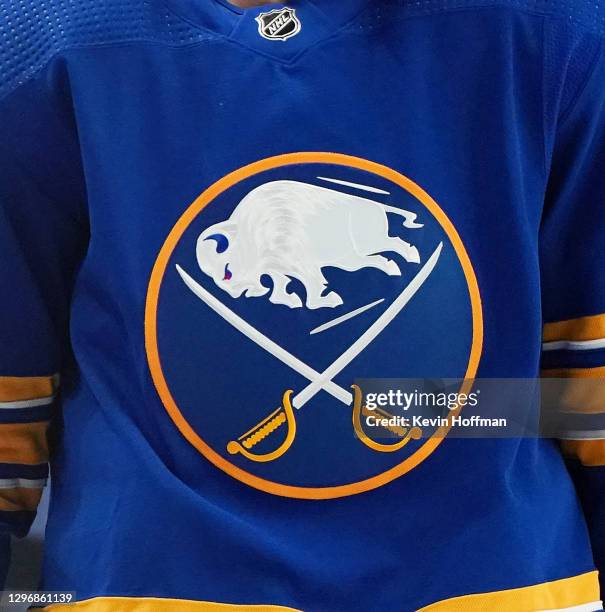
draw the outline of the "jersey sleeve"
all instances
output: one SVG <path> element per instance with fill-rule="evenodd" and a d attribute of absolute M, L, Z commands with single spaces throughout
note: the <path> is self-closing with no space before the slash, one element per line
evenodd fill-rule
<path fill-rule="evenodd" d="M 49 452 L 48 433 L 57 409 L 62 371 L 69 359 L 68 322 L 70 297 L 76 272 L 87 242 L 88 232 L 85 213 L 85 197 L 77 138 L 65 74 L 58 68 L 40 74 L 23 84 L 0 100 L 0 460 L 0 544 L 5 546 L 0 552 L 0 576 L 6 568 L 8 535 L 25 536 L 32 522 L 47 478 Z"/>
<path fill-rule="evenodd" d="M 600 570 L 602 585 L 605 572 L 605 421 L 605 63 L 603 45 L 601 41 L 596 52 L 592 54 L 570 105 L 559 118 L 554 139 L 550 176 L 540 237 L 541 255 L 543 320 L 544 319 L 542 360 L 543 376 L 556 379 L 566 400 L 564 425 L 558 435 L 580 498 L 591 534 L 595 563 Z"/>

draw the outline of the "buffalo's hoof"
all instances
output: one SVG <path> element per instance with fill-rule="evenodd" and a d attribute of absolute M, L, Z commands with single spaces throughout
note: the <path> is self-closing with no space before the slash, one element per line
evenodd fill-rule
<path fill-rule="evenodd" d="M 417 248 L 415 247 L 411 247 L 408 251 L 408 256 L 407 254 L 406 260 L 411 263 L 420 263 L 420 256 Z"/>
<path fill-rule="evenodd" d="M 342 298 L 335 292 L 331 292 L 326 295 L 314 300 L 307 301 L 307 307 L 310 309 L 317 309 L 321 308 L 326 307 L 332 308 L 337 307 L 343 304 Z"/>
<path fill-rule="evenodd" d="M 256 297 L 260 297 L 264 296 L 268 293 L 270 289 L 263 286 L 248 288 L 245 292 L 246 298 Z"/>
<path fill-rule="evenodd" d="M 401 276 L 401 271 L 398 265 L 395 261 L 391 260 L 390 260 L 386 263 L 385 268 L 385 272 L 390 276 Z"/>
<path fill-rule="evenodd" d="M 275 304 L 288 306 L 290 308 L 299 308 L 303 306 L 302 300 L 300 298 L 296 293 L 283 293 L 278 295 L 272 294 L 269 299 L 271 303 Z"/>

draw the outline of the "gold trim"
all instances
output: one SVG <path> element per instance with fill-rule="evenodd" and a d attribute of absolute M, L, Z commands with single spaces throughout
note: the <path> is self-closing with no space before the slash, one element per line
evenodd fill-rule
<path fill-rule="evenodd" d="M 39 504 L 42 494 L 42 488 L 32 488 L 17 487 L 8 489 L 0 489 L 0 511 L 35 511 Z"/>
<path fill-rule="evenodd" d="M 542 369 L 541 374 L 544 378 L 597 378 L 595 379 L 605 378 L 605 366 L 598 366 L 600 367 L 577 368 Z"/>
<path fill-rule="evenodd" d="M 605 338 L 605 314 L 578 318 L 545 324 L 543 332 L 543 342 L 566 341 L 587 341 Z"/>
<path fill-rule="evenodd" d="M 240 605 L 208 602 L 187 600 L 156 598 L 103 597 L 99 597 L 71 604 L 55 604 L 42 609 L 50 612 L 73 609 L 84 612 L 303 612 L 294 608 L 270 605 Z"/>
<path fill-rule="evenodd" d="M 0 377 L 0 402 L 8 402 L 40 399 L 53 396 L 55 388 L 56 376 L 46 376 L 42 377 Z"/>
<path fill-rule="evenodd" d="M 48 462 L 48 445 L 46 436 L 49 424 L 48 420 L 40 422 L 17 424 L 0 424 L 0 463 L 9 463 L 31 465 L 38 465 Z"/>
<path fill-rule="evenodd" d="M 558 610 L 592 603 L 600 600 L 598 576 L 598 572 L 595 571 L 573 577 L 526 587 L 494 592 L 468 595 L 437 602 L 421 609 L 416 612 L 496 612 L 500 611 L 531 612 L 538 610 Z M 54 604 L 43 609 L 49 612 L 73 609 L 85 612 L 303 612 L 289 607 L 270 605 L 240 605 L 187 600 L 152 598 L 99 597 L 71 604 Z"/>
<path fill-rule="evenodd" d="M 583 465 L 591 467 L 605 467 L 605 438 L 598 440 L 561 440 L 561 447 L 566 456 L 578 459 Z"/>
<path fill-rule="evenodd" d="M 506 612 L 514 610 L 514 612 L 535 612 L 539 610 L 559 610 L 589 604 L 600 600 L 598 574 L 597 570 L 588 573 L 573 577 L 526 587 L 493 592 L 467 595 L 437 602 L 421 609 L 417 612 Z"/>
<path fill-rule="evenodd" d="M 541 374 L 543 378 L 548 379 L 558 378 L 560 383 L 560 391 L 558 401 L 558 409 L 562 411 L 583 414 L 605 414 L 605 367 L 595 367 L 593 368 L 551 369 L 542 370 Z"/>

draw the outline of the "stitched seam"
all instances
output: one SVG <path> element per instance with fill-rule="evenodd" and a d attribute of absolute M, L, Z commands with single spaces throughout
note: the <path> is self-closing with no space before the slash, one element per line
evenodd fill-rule
<path fill-rule="evenodd" d="M 26 83 L 30 81 L 47 68 L 50 63 L 58 56 L 72 49 L 118 47 L 125 45 L 142 44 L 153 44 L 170 48 L 192 48 L 211 41 L 227 41 L 247 51 L 282 64 L 291 65 L 300 60 L 303 56 L 322 45 L 332 41 L 347 32 L 355 33 L 349 30 L 364 14 L 373 8 L 372 4 L 367 5 L 346 23 L 336 30 L 329 36 L 300 51 L 297 55 L 289 59 L 278 58 L 252 48 L 226 36 L 204 27 L 197 23 L 174 11 L 166 0 L 162 0 L 162 4 L 168 12 L 179 20 L 208 35 L 207 39 L 195 41 L 187 44 L 179 44 L 147 39 L 129 39 L 105 43 L 77 44 L 67 45 L 52 53 L 42 66 L 0 96 L 0 101 L 4 100 Z M 466 12 L 478 10 L 501 9 L 508 10 L 514 13 L 519 12 L 535 16 L 559 18 L 564 21 L 563 17 L 553 16 L 549 11 L 535 11 L 521 7 L 512 7 L 504 3 L 499 2 L 488 6 L 484 5 L 471 5 L 441 9 L 429 9 L 413 15 L 401 15 L 399 19 L 404 20 L 415 18 L 420 18 L 436 14 L 444 14 Z M 575 23 L 584 29 L 588 30 L 583 24 L 576 19 L 572 19 Z"/>
<path fill-rule="evenodd" d="M 507 2 L 494 1 L 491 5 L 481 4 L 469 4 L 461 7 L 429 8 L 417 12 L 415 16 L 421 16 L 435 14 L 442 14 L 460 12 L 471 10 L 488 9 L 504 9 L 516 13 L 516 12 L 543 17 L 548 17 L 559 20 L 563 23 L 567 23 L 571 22 L 580 29 L 601 39 L 605 38 L 603 35 L 596 32 L 582 21 L 573 16 L 563 16 L 556 13 L 551 9 L 540 10 L 536 10 L 526 7 L 512 6 Z M 404 2 L 404 7 L 408 4 Z"/>
<path fill-rule="evenodd" d="M 36 78 L 49 67 L 52 62 L 59 57 L 71 51 L 85 49 L 98 49 L 129 47 L 135 45 L 150 45 L 174 49 L 191 49 L 214 41 L 219 36 L 215 36 L 185 44 L 176 44 L 150 39 L 128 39 L 117 41 L 102 43 L 80 43 L 68 44 L 53 52 L 41 66 L 34 71 L 28 74 L 25 70 L 17 79 L 24 78 L 19 81 L 0 96 L 0 102 L 5 100 Z M 25 78 L 22 77 L 27 74 Z"/>
<path fill-rule="evenodd" d="M 299 61 L 303 56 L 345 34 L 357 34 L 352 28 L 365 14 L 374 8 L 372 4 L 366 6 L 347 22 L 338 28 L 328 36 L 317 41 L 291 58 L 282 58 L 268 54 L 227 36 L 222 34 L 218 34 L 185 17 L 181 14 L 175 13 L 171 6 L 164 0 L 164 5 L 174 16 L 184 21 L 189 25 L 202 31 L 214 33 L 216 41 L 220 39 L 233 44 L 241 49 L 283 65 L 292 65 Z M 481 5 L 472 5 L 442 9 L 431 9 L 415 14 L 403 14 L 398 16 L 398 21 L 423 18 L 437 14 L 451 14 L 469 12 L 480 10 L 505 10 L 515 13 L 524 13 L 532 16 L 544 18 L 550 13 L 515 7 L 511 7 L 503 3 L 497 3 L 489 6 Z"/>
<path fill-rule="evenodd" d="M 589 67 L 582 83 L 578 90 L 574 95 L 568 106 L 564 111 L 560 113 L 558 123 L 559 129 L 561 129 L 575 108 L 586 89 L 594 73 L 604 45 L 602 39 L 600 42 L 593 57 L 590 62 Z"/>
<path fill-rule="evenodd" d="M 546 42 L 546 26 L 547 16 L 542 19 L 542 64 L 541 87 L 542 128 L 543 154 L 543 168 L 545 185 L 544 200 L 545 198 L 550 165 L 551 163 L 551 155 L 548 149 L 547 105 L 546 86 L 546 65 L 547 61 Z"/>

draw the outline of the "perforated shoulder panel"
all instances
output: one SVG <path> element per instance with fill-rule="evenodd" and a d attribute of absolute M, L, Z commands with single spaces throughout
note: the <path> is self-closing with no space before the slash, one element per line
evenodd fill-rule
<path fill-rule="evenodd" d="M 188 23 L 171 12 L 162 0 L 0 0 L 0 99 L 43 67 L 53 55 L 69 48 L 100 45 L 132 41 L 152 41 L 177 46 L 195 43 L 213 37 L 211 33 Z M 397 9 L 401 15 L 416 15 L 494 7 L 504 7 L 557 17 L 601 36 L 605 36 L 605 1 L 601 0 L 375 0 L 372 9 L 366 13 L 362 27 L 370 28 L 380 22 L 380 12 Z M 206 3 L 214 0 L 199 0 Z"/>
<path fill-rule="evenodd" d="M 375 2 L 372 8 L 379 12 L 384 9 L 391 10 L 395 7 L 400 10 L 402 15 L 423 15 L 447 12 L 485 8 L 508 8 L 541 15 L 547 15 L 560 18 L 600 36 L 605 36 L 605 3 L 601 0 L 385 0 L 381 2 Z"/>
<path fill-rule="evenodd" d="M 0 0 L 0 99 L 39 70 L 56 54 L 69 48 L 110 44 L 131 41 L 153 41 L 175 46 L 190 44 L 209 38 L 211 34 L 189 24 L 170 12 L 161 0 Z"/>

